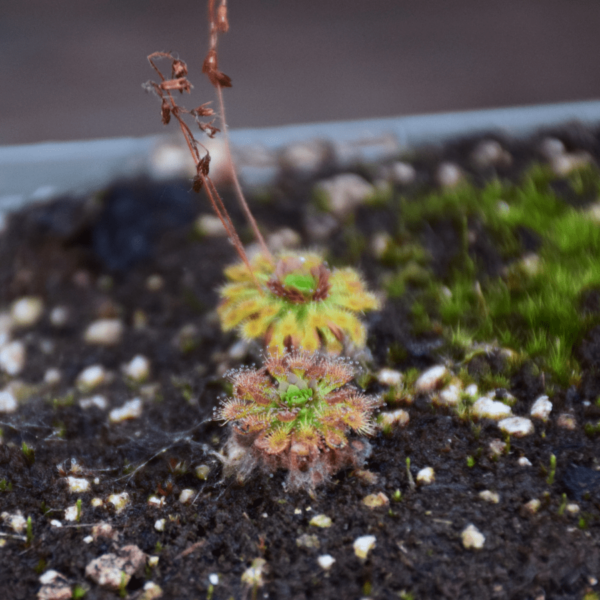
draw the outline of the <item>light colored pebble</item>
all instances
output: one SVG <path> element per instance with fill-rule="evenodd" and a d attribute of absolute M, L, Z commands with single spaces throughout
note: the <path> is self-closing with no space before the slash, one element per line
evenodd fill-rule
<path fill-rule="evenodd" d="M 127 585 L 134 574 L 144 567 L 146 556 L 137 546 L 130 545 L 124 547 L 119 550 L 118 554 L 109 553 L 91 561 L 85 568 L 85 575 L 94 581 L 99 586 L 115 591 L 119 590 L 123 584 Z"/>
<path fill-rule="evenodd" d="M 91 499 L 90 503 L 93 508 L 99 508 L 103 506 L 104 505 L 104 501 L 100 498 L 96 498 L 98 497 Z"/>
<path fill-rule="evenodd" d="M 291 249 L 298 248 L 302 242 L 302 238 L 298 232 L 288 227 L 284 227 L 268 235 L 266 241 L 268 247 L 273 253 L 277 253 L 287 249 Z"/>
<path fill-rule="evenodd" d="M 116 512 L 118 513 L 122 512 L 125 508 L 130 502 L 130 498 L 128 492 L 124 492 L 117 494 L 113 494 L 108 497 L 108 502 L 114 506 Z"/>
<path fill-rule="evenodd" d="M 400 161 L 396 161 L 391 166 L 389 170 L 389 175 L 392 182 L 402 185 L 409 185 L 415 181 L 416 177 L 416 171 L 413 165 L 409 163 Z"/>
<path fill-rule="evenodd" d="M 317 561 L 319 565 L 323 570 L 328 571 L 333 565 L 336 561 L 331 555 L 327 554 L 326 555 L 322 555 L 318 557 Z"/>
<path fill-rule="evenodd" d="M 471 156 L 473 163 L 480 168 L 484 169 L 493 166 L 504 166 L 509 165 L 512 161 L 512 157 L 502 146 L 497 140 L 482 140 L 475 148 Z"/>
<path fill-rule="evenodd" d="M 486 397 L 481 397 L 472 405 L 472 415 L 477 418 L 486 418 L 494 420 L 500 420 L 509 416 L 512 412 L 510 407 L 502 402 L 492 400 Z"/>
<path fill-rule="evenodd" d="M 68 323 L 69 319 L 69 311 L 66 307 L 62 306 L 57 306 L 52 309 L 50 313 L 49 318 L 51 325 L 57 328 L 62 328 Z"/>
<path fill-rule="evenodd" d="M 103 384 L 106 379 L 106 369 L 101 365 L 91 365 L 80 372 L 76 380 L 76 387 L 82 392 L 89 392 Z"/>
<path fill-rule="evenodd" d="M 550 167 L 557 176 L 564 177 L 577 170 L 587 166 L 593 163 L 593 159 L 590 154 L 584 151 L 578 151 L 574 152 L 566 153 L 553 156 L 550 160 Z"/>
<path fill-rule="evenodd" d="M 138 598 L 138 600 L 157 600 L 163 596 L 163 592 L 161 587 L 153 582 L 149 581 L 145 583 L 141 594 Z"/>
<path fill-rule="evenodd" d="M 123 371 L 126 377 L 138 383 L 146 382 L 150 375 L 150 361 L 144 355 L 136 355 L 131 361 L 124 366 Z"/>
<path fill-rule="evenodd" d="M 328 528 L 332 526 L 332 521 L 330 517 L 324 514 L 320 514 L 313 516 L 309 523 L 310 525 L 322 528 Z"/>
<path fill-rule="evenodd" d="M 158 556 L 149 556 L 147 561 L 148 565 L 150 568 L 154 568 L 158 565 L 160 557 Z"/>
<path fill-rule="evenodd" d="M 389 505 L 389 499 L 382 491 L 377 494 L 371 494 L 362 499 L 362 503 L 370 509 L 374 509 L 384 507 Z"/>
<path fill-rule="evenodd" d="M 514 416 L 501 420 L 498 424 L 499 429 L 506 434 L 516 437 L 524 437 L 532 434 L 535 430 L 531 420 L 523 417 Z"/>
<path fill-rule="evenodd" d="M 285 169 L 294 171 L 295 173 L 305 177 L 309 177 L 317 173 L 325 162 L 330 157 L 332 150 L 328 143 L 318 139 L 310 140 L 292 143 L 284 147 L 281 152 L 279 158 L 281 166 Z"/>
<path fill-rule="evenodd" d="M 249 568 L 244 571 L 241 578 L 242 583 L 252 589 L 258 588 L 264 586 L 264 581 L 263 576 L 266 570 L 267 564 L 266 560 L 259 558 L 255 558 Z"/>
<path fill-rule="evenodd" d="M 201 214 L 196 220 L 194 224 L 194 231 L 199 235 L 209 237 L 223 237 L 227 236 L 227 232 L 218 216 L 210 214 Z"/>
<path fill-rule="evenodd" d="M 378 382 L 382 385 L 389 386 L 397 386 L 401 384 L 403 380 L 403 376 L 402 373 L 396 370 L 387 368 L 383 368 L 378 372 L 377 377 Z"/>
<path fill-rule="evenodd" d="M 94 539 L 92 535 L 87 535 L 89 536 L 85 536 L 82 541 L 86 544 L 91 544 L 94 540 Z"/>
<path fill-rule="evenodd" d="M 7 388 L 0 392 L 0 413 L 12 413 L 16 411 L 18 407 L 18 403 L 13 393 Z"/>
<path fill-rule="evenodd" d="M 155 507 L 160 508 L 164 507 L 165 502 L 165 498 L 161 496 L 161 497 L 155 495 L 151 495 L 148 499 L 148 505 L 151 506 Z"/>
<path fill-rule="evenodd" d="M 387 250 L 392 240 L 389 234 L 385 232 L 376 232 L 372 237 L 370 243 L 370 248 L 372 253 L 377 259 L 381 259 Z"/>
<path fill-rule="evenodd" d="M 313 534 L 301 534 L 296 540 L 296 546 L 300 548 L 311 549 L 320 549 L 320 542 L 317 536 Z"/>
<path fill-rule="evenodd" d="M 435 390 L 441 387 L 446 379 L 450 376 L 448 369 L 442 365 L 438 365 L 428 369 L 420 375 L 415 384 L 415 392 L 420 393 L 427 393 Z"/>
<path fill-rule="evenodd" d="M 44 383 L 49 386 L 53 387 L 58 385 L 61 381 L 62 375 L 60 370 L 55 368 L 50 368 L 45 371 L 44 377 Z"/>
<path fill-rule="evenodd" d="M 578 504 L 574 503 L 568 503 L 565 508 L 566 511 L 571 514 L 577 514 L 580 512 L 580 508 Z"/>
<path fill-rule="evenodd" d="M 448 162 L 444 162 L 439 165 L 436 171 L 436 180 L 439 185 L 444 188 L 451 189 L 457 187 L 464 179 L 464 175 L 461 168 L 456 164 Z"/>
<path fill-rule="evenodd" d="M 523 456 L 524 457 L 520 457 L 517 462 L 519 466 L 524 467 L 531 467 L 532 465 L 531 461 L 527 458 Z"/>
<path fill-rule="evenodd" d="M 214 586 L 219 584 L 219 575 L 216 573 L 210 573 L 208 576 L 209 583 Z"/>
<path fill-rule="evenodd" d="M 90 484 L 88 480 L 84 478 L 79 478 L 68 476 L 66 479 L 70 493 L 84 493 L 90 491 Z"/>
<path fill-rule="evenodd" d="M 110 410 L 109 419 L 111 423 L 119 423 L 128 420 L 139 418 L 142 414 L 143 404 L 141 398 L 136 398 L 126 402 L 121 407 Z"/>
<path fill-rule="evenodd" d="M 72 592 L 70 584 L 66 577 L 54 570 L 49 570 L 40 576 L 39 580 L 42 585 L 37 594 L 37 600 L 68 600 L 72 598 Z"/>
<path fill-rule="evenodd" d="M 119 319 L 100 319 L 91 323 L 86 330 L 84 334 L 84 339 L 87 343 L 95 345 L 102 345 L 107 346 L 119 344 L 122 338 L 124 330 L 123 322 Z"/>
<path fill-rule="evenodd" d="M 157 292 L 163 289 L 165 283 L 164 279 L 161 275 L 157 274 L 152 274 L 146 279 L 145 286 L 147 291 L 153 292 Z"/>
<path fill-rule="evenodd" d="M 247 356 L 249 348 L 249 342 L 245 340 L 239 340 L 232 345 L 229 349 L 227 353 L 228 356 L 231 360 L 240 361 L 244 359 Z"/>
<path fill-rule="evenodd" d="M 564 154 L 566 150 L 564 143 L 559 139 L 552 137 L 545 137 L 541 142 L 539 146 L 539 151 L 545 159 L 551 159 L 557 156 Z"/>
<path fill-rule="evenodd" d="M 66 508 L 64 511 L 64 520 L 66 521 L 73 522 L 77 520 L 78 515 L 80 515 L 80 511 L 78 511 L 78 508 L 76 504 Z"/>
<path fill-rule="evenodd" d="M 118 538 L 118 533 L 110 524 L 105 522 L 102 522 L 97 524 L 92 527 L 92 535 L 95 540 L 102 538 L 110 539 L 115 540 Z"/>
<path fill-rule="evenodd" d="M 421 485 L 428 485 L 432 484 L 435 480 L 435 473 L 433 467 L 426 467 L 419 470 L 417 474 L 416 479 L 417 483 Z"/>
<path fill-rule="evenodd" d="M 451 383 L 432 398 L 433 403 L 442 406 L 456 407 L 460 402 L 462 391 L 462 386 L 458 383 Z"/>
<path fill-rule="evenodd" d="M 42 299 L 38 297 L 25 297 L 17 300 L 11 305 L 11 315 L 13 322 L 16 327 L 29 327 L 35 325 L 42 317 L 44 306 Z"/>
<path fill-rule="evenodd" d="M 477 384 L 473 383 L 471 384 L 470 384 L 465 388 L 465 392 L 468 396 L 472 397 L 476 397 L 478 394 L 478 388 Z"/>
<path fill-rule="evenodd" d="M 557 426 L 564 429 L 569 430 L 575 430 L 577 426 L 577 423 L 574 415 L 568 413 L 564 413 L 558 416 L 557 422 Z"/>
<path fill-rule="evenodd" d="M 61 521 L 56 519 L 54 519 L 50 521 L 50 525 L 53 527 L 57 528 L 61 528 L 63 526 Z"/>
<path fill-rule="evenodd" d="M 387 429 L 385 428 L 403 427 L 407 425 L 410 419 L 409 413 L 403 409 L 397 409 L 392 411 L 381 413 L 378 418 L 378 422 L 382 428 Z"/>
<path fill-rule="evenodd" d="M 362 177 L 353 173 L 347 173 L 334 176 L 330 179 L 319 182 L 316 186 L 316 190 L 325 196 L 329 210 L 337 217 L 344 217 L 350 213 L 375 193 L 375 188 Z"/>
<path fill-rule="evenodd" d="M 498 504 L 500 500 L 499 494 L 495 492 L 488 490 L 484 490 L 479 493 L 479 497 L 483 500 L 494 504 Z"/>
<path fill-rule="evenodd" d="M 162 518 L 155 521 L 154 527 L 156 531 L 163 532 L 165 529 L 166 523 L 166 519 Z"/>
<path fill-rule="evenodd" d="M 530 413 L 531 417 L 539 419 L 543 421 L 547 421 L 549 417 L 553 407 L 552 403 L 549 399 L 547 395 L 542 395 L 536 399 L 532 406 Z"/>
<path fill-rule="evenodd" d="M 14 513 L 3 512 L 0 516 L 5 523 L 9 527 L 19 534 L 23 532 L 27 524 L 27 520 L 19 510 Z"/>
<path fill-rule="evenodd" d="M 196 491 L 192 489 L 185 489 L 181 491 L 179 498 L 179 502 L 182 504 L 187 504 L 191 502 L 196 494 Z"/>
<path fill-rule="evenodd" d="M 202 464 L 203 465 L 198 465 L 195 469 L 195 473 L 197 478 L 201 480 L 207 480 L 209 474 L 211 469 L 208 465 Z"/>
<path fill-rule="evenodd" d="M 523 506 L 524 511 L 530 514 L 536 514 L 538 511 L 541 505 L 541 501 L 540 500 L 536 498 L 529 501 L 525 504 Z"/>
<path fill-rule="evenodd" d="M 461 535 L 463 546 L 467 549 L 476 549 L 474 550 L 482 549 L 485 543 L 485 537 L 473 524 L 469 524 L 463 531 Z"/>
<path fill-rule="evenodd" d="M 19 340 L 15 340 L 5 344 L 5 345 L 0 348 L 0 369 L 4 371 L 9 375 L 14 376 L 22 372 L 25 366 L 26 360 L 26 348 L 23 342 Z"/>
<path fill-rule="evenodd" d="M 366 559 L 370 551 L 374 549 L 376 545 L 376 537 L 372 535 L 366 535 L 357 538 L 353 544 L 354 551 L 356 556 L 361 559 Z"/>
<path fill-rule="evenodd" d="M 101 395 L 95 395 L 91 397 L 81 398 L 78 402 L 81 408 L 85 410 L 92 408 L 97 408 L 101 410 L 106 410 L 108 407 L 108 401 L 105 396 Z"/>

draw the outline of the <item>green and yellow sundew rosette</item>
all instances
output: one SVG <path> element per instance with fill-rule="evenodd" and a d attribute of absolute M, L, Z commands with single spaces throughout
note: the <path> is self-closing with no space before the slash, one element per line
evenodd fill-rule
<path fill-rule="evenodd" d="M 321 349 L 333 354 L 341 352 L 347 340 L 357 347 L 365 346 L 366 330 L 359 318 L 361 312 L 378 309 L 380 304 L 376 296 L 367 291 L 358 273 L 353 268 L 329 269 L 320 255 L 313 253 L 287 253 L 281 254 L 272 262 L 262 255 L 258 255 L 251 262 L 255 280 L 245 265 L 241 263 L 228 267 L 225 274 L 229 282 L 221 290 L 222 301 L 218 309 L 223 331 L 229 331 L 237 328 L 244 339 L 264 338 L 269 352 L 281 352 L 288 348 L 296 348 L 312 352 Z"/>

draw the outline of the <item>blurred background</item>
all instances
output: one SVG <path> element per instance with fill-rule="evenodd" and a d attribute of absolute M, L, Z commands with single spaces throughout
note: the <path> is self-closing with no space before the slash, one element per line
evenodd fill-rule
<path fill-rule="evenodd" d="M 592 99 L 600 97 L 600 0 L 300 0 L 229 0 L 230 32 L 220 38 L 220 68 L 232 78 L 234 87 L 225 92 L 230 128 L 243 128 L 289 124 Z M 143 92 L 141 84 L 154 76 L 145 57 L 155 50 L 176 51 L 188 63 L 194 94 L 182 103 L 190 108 L 213 98 L 212 89 L 200 72 L 208 41 L 205 0 L 0 0 L 0 145 L 46 141 L 146 135 L 164 131 L 160 122 L 158 101 Z"/>

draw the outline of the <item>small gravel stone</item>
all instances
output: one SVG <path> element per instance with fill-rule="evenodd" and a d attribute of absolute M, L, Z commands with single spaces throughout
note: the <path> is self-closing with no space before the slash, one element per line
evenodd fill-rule
<path fill-rule="evenodd" d="M 353 544 L 354 551 L 356 556 L 361 559 L 366 559 L 369 553 L 376 545 L 376 537 L 372 535 L 366 535 L 357 538 Z"/>
<path fill-rule="evenodd" d="M 164 287 L 165 283 L 164 279 L 161 275 L 157 274 L 151 274 L 146 280 L 145 285 L 146 289 L 150 292 L 156 292 L 161 291 Z"/>
<path fill-rule="evenodd" d="M 564 143 L 559 139 L 551 137 L 545 137 L 541 142 L 539 146 L 539 151 L 545 159 L 551 159 L 557 156 L 564 154 L 566 150 Z"/>
<path fill-rule="evenodd" d="M 86 330 L 84 335 L 84 339 L 88 344 L 108 346 L 119 344 L 122 338 L 124 327 L 123 322 L 119 319 L 100 319 L 91 323 Z"/>
<path fill-rule="evenodd" d="M 565 508 L 566 511 L 571 514 L 577 514 L 580 512 L 580 508 L 578 504 L 574 503 L 568 503 Z"/>
<path fill-rule="evenodd" d="M 332 150 L 329 144 L 321 140 L 311 140 L 293 143 L 286 146 L 281 151 L 279 160 L 283 169 L 290 170 L 303 177 L 307 178 L 317 174 L 324 164 L 331 156 Z"/>
<path fill-rule="evenodd" d="M 575 430 L 577 426 L 577 423 L 574 415 L 568 413 L 564 413 L 558 416 L 557 422 L 557 426 L 564 429 L 569 430 Z"/>
<path fill-rule="evenodd" d="M 123 371 L 126 377 L 138 383 L 143 383 L 150 377 L 150 361 L 144 355 L 136 355 L 130 362 L 125 365 Z"/>
<path fill-rule="evenodd" d="M 106 410 L 108 407 L 108 402 L 105 396 L 101 395 L 96 395 L 91 397 L 81 398 L 78 403 L 82 409 L 86 410 L 92 408 L 97 408 L 101 410 Z"/>
<path fill-rule="evenodd" d="M 249 568 L 244 571 L 241 578 L 242 583 L 250 588 L 258 588 L 264 586 L 264 581 L 263 576 L 267 569 L 267 565 L 266 560 L 259 558 L 255 558 Z"/>
<path fill-rule="evenodd" d="M 179 502 L 182 504 L 187 504 L 191 502 L 196 494 L 196 491 L 192 489 L 185 489 L 181 491 L 179 498 Z"/>
<path fill-rule="evenodd" d="M 451 383 L 432 398 L 433 403 L 442 406 L 454 407 L 458 405 L 460 401 L 462 392 L 462 386 L 458 383 Z"/>
<path fill-rule="evenodd" d="M 319 565 L 323 570 L 328 571 L 333 565 L 336 561 L 331 555 L 327 554 L 326 555 L 322 555 L 318 557 L 317 561 Z"/>
<path fill-rule="evenodd" d="M 465 528 L 461 534 L 463 545 L 466 549 L 480 549 L 484 547 L 485 541 L 485 537 L 472 523 Z"/>
<path fill-rule="evenodd" d="M 435 473 L 433 467 L 426 467 L 418 471 L 416 478 L 417 483 L 421 485 L 428 485 L 432 484 L 435 480 Z"/>
<path fill-rule="evenodd" d="M 512 157 L 502 146 L 497 140 L 483 140 L 477 144 L 477 145 L 473 151 L 471 157 L 473 163 L 478 167 L 483 169 L 495 166 L 508 166 L 512 161 Z"/>
<path fill-rule="evenodd" d="M 214 237 L 222 237 L 227 236 L 227 232 L 220 219 L 216 215 L 208 214 L 203 214 L 197 218 L 194 224 L 194 230 L 199 236 Z"/>
<path fill-rule="evenodd" d="M 296 539 L 296 543 L 297 547 L 307 549 L 320 549 L 320 542 L 317 536 L 313 534 L 303 534 Z"/>
<path fill-rule="evenodd" d="M 9 389 L 5 389 L 0 392 L 0 413 L 12 413 L 16 411 L 18 407 L 18 403 L 17 400 L 13 394 Z"/>
<path fill-rule="evenodd" d="M 500 430 L 509 435 L 516 437 L 524 437 L 531 434 L 535 431 L 532 421 L 526 418 L 514 416 L 502 420 L 497 424 Z"/>
<path fill-rule="evenodd" d="M 530 467 L 533 465 L 532 464 L 528 458 L 524 457 L 520 457 L 517 462 L 519 466 L 524 467 Z"/>
<path fill-rule="evenodd" d="M 322 528 L 328 528 L 332 526 L 332 521 L 330 517 L 324 514 L 320 514 L 315 516 L 311 519 L 309 523 L 310 525 Z"/>
<path fill-rule="evenodd" d="M 142 593 L 137 600 L 156 600 L 162 597 L 163 593 L 162 588 L 153 582 L 150 581 L 145 583 L 143 588 Z"/>
<path fill-rule="evenodd" d="M 375 193 L 375 187 L 358 175 L 353 173 L 344 173 L 336 176 L 330 179 L 319 182 L 316 186 L 316 190 L 325 196 L 329 210 L 337 217 L 343 217 L 347 215 L 364 202 Z"/>
<path fill-rule="evenodd" d="M 154 568 L 158 565 L 160 556 L 151 556 L 147 558 L 147 563 L 150 568 Z"/>
<path fill-rule="evenodd" d="M 427 393 L 440 388 L 444 382 L 450 375 L 449 371 L 445 366 L 437 365 L 427 370 L 420 375 L 415 384 L 415 392 L 420 393 Z"/>
<path fill-rule="evenodd" d="M 547 421 L 549 417 L 553 407 L 552 403 L 549 399 L 547 395 L 542 395 L 536 399 L 532 406 L 530 413 L 531 417 L 539 419 L 543 421 Z"/>
<path fill-rule="evenodd" d="M 574 171 L 587 166 L 593 163 L 593 160 L 590 154 L 584 151 L 578 151 L 569 153 L 561 154 L 554 156 L 550 159 L 550 165 L 555 174 L 560 177 L 565 177 Z"/>
<path fill-rule="evenodd" d="M 90 501 L 90 505 L 94 508 L 98 508 L 103 506 L 104 505 L 104 501 L 100 498 L 96 498 L 98 497 L 94 498 Z"/>
<path fill-rule="evenodd" d="M 390 386 L 396 386 L 401 384 L 403 380 L 403 376 L 401 372 L 391 369 L 387 368 L 383 368 L 378 372 L 377 377 L 378 381 L 381 385 Z"/>
<path fill-rule="evenodd" d="M 410 415 L 406 410 L 402 409 L 395 409 L 397 410 L 381 413 L 378 418 L 378 421 L 381 427 L 385 429 L 390 428 L 403 427 L 407 425 L 410 419 Z"/>
<path fill-rule="evenodd" d="M 61 521 L 56 519 L 54 519 L 50 521 L 50 525 L 53 527 L 57 528 L 61 528 L 63 526 Z"/>
<path fill-rule="evenodd" d="M 523 510 L 527 513 L 532 515 L 537 513 L 541 505 L 541 501 L 538 499 L 533 499 L 523 505 Z"/>
<path fill-rule="evenodd" d="M 460 167 L 453 163 L 447 162 L 440 164 L 436 172 L 436 180 L 440 186 L 447 189 L 451 189 L 457 187 L 464 179 L 464 175 Z"/>
<path fill-rule="evenodd" d="M 117 531 L 108 523 L 104 522 L 94 525 L 92 528 L 92 535 L 95 540 L 102 538 L 116 540 L 118 536 Z"/>
<path fill-rule="evenodd" d="M 5 512 L 1 513 L 0 516 L 7 526 L 13 529 L 16 533 L 20 534 L 24 531 L 27 524 L 27 520 L 18 509 L 15 513 L 11 513 Z"/>
<path fill-rule="evenodd" d="M 267 237 L 266 242 L 272 253 L 277 253 L 287 249 L 292 249 L 297 248 L 302 244 L 302 239 L 299 233 L 292 229 L 287 227 L 284 227 L 274 232 Z"/>
<path fill-rule="evenodd" d="M 50 324 L 57 328 L 62 328 L 68 323 L 69 319 L 69 311 L 66 307 L 62 306 L 57 306 L 52 309 L 49 316 Z"/>
<path fill-rule="evenodd" d="M 68 476 L 66 479 L 70 493 L 84 493 L 90 491 L 90 484 L 88 480 L 84 478 L 79 478 Z"/>
<path fill-rule="evenodd" d="M 119 590 L 122 585 L 127 585 L 133 575 L 141 569 L 145 563 L 146 555 L 136 546 L 130 545 L 122 548 L 118 554 L 109 553 L 91 561 L 86 567 L 85 572 L 86 576 L 94 581 L 97 585 L 114 591 Z"/>
<path fill-rule="evenodd" d="M 208 577 L 209 583 L 210 583 L 214 586 L 219 584 L 219 577 L 217 573 L 210 573 Z"/>
<path fill-rule="evenodd" d="M 382 491 L 377 494 L 371 494 L 362 499 L 362 503 L 366 506 L 371 509 L 381 508 L 389 505 L 389 499 Z"/>
<path fill-rule="evenodd" d="M 389 170 L 389 176 L 392 182 L 401 185 L 410 185 L 416 180 L 416 169 L 409 163 L 399 161 L 395 161 L 391 166 Z"/>
<path fill-rule="evenodd" d="M 72 522 L 76 521 L 78 516 L 82 513 L 78 510 L 78 508 L 76 504 L 66 508 L 64 511 L 64 520 L 67 521 Z"/>
<path fill-rule="evenodd" d="M 91 544 L 94 540 L 93 536 L 89 535 L 85 537 L 84 537 L 82 541 L 87 544 Z"/>
<path fill-rule="evenodd" d="M 208 465 L 202 465 L 196 466 L 195 473 L 197 478 L 201 480 L 207 480 L 209 474 L 211 469 Z"/>
<path fill-rule="evenodd" d="M 165 501 L 164 497 L 160 497 L 155 495 L 151 495 L 148 499 L 147 503 L 150 506 L 161 508 L 164 506 Z"/>
<path fill-rule="evenodd" d="M 372 237 L 370 243 L 370 248 L 372 253 L 375 258 L 380 259 L 383 257 L 389 246 L 392 241 L 390 235 L 386 232 L 376 232 Z M 383 369 L 384 371 L 389 369 Z"/>
<path fill-rule="evenodd" d="M 54 570 L 48 570 L 40 576 L 39 581 L 42 585 L 37 595 L 38 600 L 68 600 L 72 598 L 72 591 L 69 583 L 66 577 Z"/>
<path fill-rule="evenodd" d="M 11 307 L 11 315 L 13 323 L 16 327 L 29 327 L 36 324 L 39 321 L 43 314 L 44 306 L 42 299 L 37 297 L 25 297 L 15 301 Z"/>
<path fill-rule="evenodd" d="M 489 490 L 484 490 L 479 493 L 479 497 L 483 500 L 494 504 L 498 504 L 500 500 L 499 494 L 495 492 L 493 492 Z"/>
<path fill-rule="evenodd" d="M 102 365 L 93 365 L 84 369 L 78 376 L 76 380 L 76 387 L 82 392 L 89 392 L 103 384 L 106 379 L 106 371 Z"/>
<path fill-rule="evenodd" d="M 108 502 L 114 506 L 116 512 L 118 513 L 122 512 L 125 508 L 130 502 L 130 498 L 128 492 L 124 492 L 117 494 L 113 494 L 108 497 Z"/>
<path fill-rule="evenodd" d="M 249 342 L 245 340 L 239 340 L 230 347 L 227 353 L 228 356 L 231 360 L 240 361 L 244 359 L 247 356 L 249 348 Z"/>
<path fill-rule="evenodd" d="M 7 343 L 0 348 L 0 369 L 4 371 L 9 375 L 14 376 L 22 372 L 26 363 L 26 349 L 24 344 L 19 340 L 15 340 Z"/>
<path fill-rule="evenodd" d="M 509 416 L 512 412 L 510 407 L 502 402 L 492 400 L 486 397 L 480 397 L 474 404 L 472 408 L 472 415 L 477 418 L 486 418 L 494 420 L 500 420 Z"/>
<path fill-rule="evenodd" d="M 50 368 L 45 371 L 44 377 L 44 383 L 49 386 L 53 387 L 58 385 L 61 381 L 62 375 L 60 370 L 55 368 Z"/>
<path fill-rule="evenodd" d="M 166 520 L 163 518 L 155 521 L 154 527 L 156 531 L 162 532 L 165 530 Z"/>
<path fill-rule="evenodd" d="M 143 404 L 141 398 L 136 398 L 126 402 L 121 407 L 110 410 L 109 419 L 111 423 L 119 423 L 128 420 L 139 418 L 142 414 Z"/>

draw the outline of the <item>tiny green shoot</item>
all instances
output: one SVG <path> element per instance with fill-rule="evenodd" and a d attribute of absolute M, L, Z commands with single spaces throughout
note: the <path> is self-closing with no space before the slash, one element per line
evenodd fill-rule
<path fill-rule="evenodd" d="M 546 483 L 549 485 L 553 485 L 555 480 L 556 468 L 556 456 L 552 453 L 550 457 L 549 474 Z"/>

